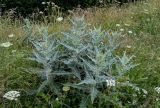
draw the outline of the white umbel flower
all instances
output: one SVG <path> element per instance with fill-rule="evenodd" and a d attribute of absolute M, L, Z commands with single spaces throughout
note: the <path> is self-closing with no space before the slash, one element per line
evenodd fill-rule
<path fill-rule="evenodd" d="M 14 34 L 11 34 L 7 36 L 10 38 L 14 37 Z"/>
<path fill-rule="evenodd" d="M 43 2 L 41 3 L 44 5 L 47 3 Z"/>
<path fill-rule="evenodd" d="M 116 83 L 114 79 L 108 79 L 107 81 L 106 79 L 107 85 L 107 86 L 111 86 L 109 87 L 114 86 L 115 86 L 115 82 Z"/>
<path fill-rule="evenodd" d="M 1 47 L 7 47 L 5 48 L 12 46 L 10 45 L 14 45 L 13 44 L 9 42 L 5 42 L 5 43 L 0 44 Z"/>
<path fill-rule="evenodd" d="M 121 32 L 125 31 L 123 30 L 125 29 L 120 29 Z"/>
<path fill-rule="evenodd" d="M 132 46 L 128 45 L 126 47 L 130 49 Z"/>
<path fill-rule="evenodd" d="M 134 33 L 132 31 L 128 31 L 129 35 L 130 34 Z"/>
<path fill-rule="evenodd" d="M 120 27 L 120 24 L 116 24 L 116 27 Z"/>
<path fill-rule="evenodd" d="M 16 91 L 10 91 L 6 93 L 4 93 L 6 94 L 2 97 L 5 98 L 9 100 L 17 100 L 20 95 L 20 92 Z"/>
<path fill-rule="evenodd" d="M 124 25 L 128 27 L 131 25 L 125 23 Z"/>
<path fill-rule="evenodd" d="M 43 14 L 43 12 L 41 11 L 38 13 Z"/>
<path fill-rule="evenodd" d="M 99 3 L 103 3 L 103 0 L 99 0 Z"/>
<path fill-rule="evenodd" d="M 56 20 L 59 22 L 61 22 L 63 19 L 63 17 L 58 17 Z"/>
<path fill-rule="evenodd" d="M 160 87 L 156 87 L 155 90 L 159 95 L 160 93 Z"/>

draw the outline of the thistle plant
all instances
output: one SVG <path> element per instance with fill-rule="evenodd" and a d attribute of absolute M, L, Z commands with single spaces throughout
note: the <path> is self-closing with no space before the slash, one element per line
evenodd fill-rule
<path fill-rule="evenodd" d="M 55 40 L 51 40 L 50 37 L 50 35 L 48 33 L 47 28 L 42 28 L 38 30 L 41 35 L 40 39 L 34 40 L 36 39 L 30 39 L 30 41 L 34 47 L 36 49 L 33 51 L 34 57 L 32 58 L 38 62 L 38 63 L 42 64 L 42 68 L 40 72 L 40 75 L 44 81 L 40 87 L 38 91 L 40 92 L 45 86 L 49 84 L 49 85 L 53 83 L 52 76 L 52 72 L 53 72 L 52 68 L 54 63 L 56 64 L 56 63 L 58 59 L 58 51 L 56 51 L 56 50 L 58 46 L 59 45 L 57 45 Z"/>
<path fill-rule="evenodd" d="M 110 31 L 105 31 L 100 28 L 102 27 L 89 29 L 84 21 L 84 17 L 80 18 L 76 18 L 71 21 L 72 26 L 69 31 L 58 33 L 62 35 L 62 37 L 60 40 L 51 38 L 52 36 L 57 34 L 48 34 L 47 28 L 43 29 L 40 29 L 40 34 L 42 35 L 41 39 L 31 39 L 30 41 L 34 47 L 34 58 L 38 63 L 42 64 L 42 71 L 40 72 L 44 82 L 40 88 L 42 88 L 46 85 L 49 85 L 53 92 L 57 94 L 63 94 L 63 91 L 68 91 L 71 89 L 75 91 L 74 93 L 78 93 L 80 91 L 82 95 L 81 96 L 82 100 L 81 101 L 80 107 L 86 107 L 89 101 L 94 105 L 95 99 L 100 99 L 102 95 L 106 96 L 112 94 L 112 91 L 116 89 L 118 85 L 126 86 L 137 87 L 129 83 L 125 79 L 121 80 L 125 74 L 127 72 L 131 69 L 137 66 L 131 63 L 133 56 L 129 57 L 126 55 L 126 51 L 122 57 L 116 55 L 116 50 L 119 45 L 118 41 L 119 33 Z M 59 80 L 57 76 L 61 76 Z M 86 96 L 91 98 L 85 98 Z M 106 90 L 108 91 L 106 94 Z"/>
<path fill-rule="evenodd" d="M 63 62 L 68 65 L 69 69 L 70 67 L 79 80 L 79 83 L 71 84 L 70 86 L 74 87 L 81 90 L 85 93 L 87 92 L 90 96 L 91 97 L 91 101 L 93 104 L 95 99 L 99 93 L 102 93 L 103 89 L 108 88 L 110 88 L 110 86 L 115 86 L 118 78 L 122 76 L 128 71 L 132 68 L 133 68 L 137 65 L 133 65 L 130 61 L 133 57 L 127 57 L 125 52 L 122 57 L 119 57 L 115 55 L 115 54 L 117 47 L 118 49 L 119 44 L 117 44 L 117 39 L 120 34 L 116 32 L 109 32 L 111 31 L 106 32 L 104 31 L 100 28 L 88 29 L 84 21 L 83 16 L 81 19 L 77 19 L 71 20 L 73 26 L 72 27 L 69 32 L 63 32 L 64 38 L 61 42 L 60 44 L 64 46 L 66 50 L 65 51 L 66 54 L 68 54 L 66 58 L 68 60 Z"/>

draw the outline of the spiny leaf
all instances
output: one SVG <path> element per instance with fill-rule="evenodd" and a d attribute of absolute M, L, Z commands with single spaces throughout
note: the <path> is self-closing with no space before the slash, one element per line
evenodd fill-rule
<path fill-rule="evenodd" d="M 91 102 L 93 103 L 96 97 L 97 97 L 98 91 L 95 86 L 92 86 L 90 93 L 91 92 L 90 96 L 91 94 Z"/>
<path fill-rule="evenodd" d="M 38 89 L 37 91 L 38 93 L 43 91 L 46 86 L 48 83 L 49 82 L 46 81 L 42 82 L 42 83 Z"/>
<path fill-rule="evenodd" d="M 79 83 L 76 85 L 86 84 L 95 85 L 96 83 L 97 82 L 93 79 L 86 79 L 84 80 L 83 80 Z"/>

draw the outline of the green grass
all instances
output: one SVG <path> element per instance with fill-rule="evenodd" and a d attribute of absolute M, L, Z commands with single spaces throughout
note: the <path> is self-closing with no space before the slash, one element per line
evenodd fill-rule
<path fill-rule="evenodd" d="M 103 9 L 99 9 L 86 15 L 86 19 L 88 23 L 98 26 L 100 25 L 106 30 L 110 29 L 118 31 L 122 28 L 126 31 L 122 32 L 123 36 L 121 40 L 122 43 L 119 50 L 119 53 L 126 51 L 128 54 L 135 55 L 134 61 L 132 62 L 139 64 L 138 66 L 131 70 L 131 71 L 128 75 L 132 82 L 139 85 L 138 86 L 147 90 L 148 94 L 145 99 L 142 99 L 141 95 L 136 97 L 137 102 L 137 107 L 144 108 L 156 108 L 160 107 L 160 102 L 156 101 L 156 97 L 160 99 L 159 95 L 155 92 L 154 87 L 160 87 L 160 6 L 157 4 L 160 4 L 159 0 L 150 0 L 148 4 L 136 3 L 138 4 L 132 4 L 126 7 L 122 7 L 120 13 L 118 10 L 120 9 L 115 8 Z M 41 97 L 25 97 L 27 91 L 32 90 L 36 90 L 40 84 L 40 82 L 36 74 L 31 74 L 24 70 L 32 67 L 37 68 L 38 64 L 27 59 L 32 53 L 32 47 L 22 43 L 22 41 L 24 34 L 23 28 L 23 24 L 20 20 L 12 21 L 8 18 L 1 18 L 0 25 L 0 43 L 9 41 L 14 44 L 8 48 L 4 48 L 0 47 L 0 107 L 4 106 L 5 104 L 1 97 L 3 96 L 6 91 L 13 90 L 18 90 L 22 92 L 22 96 L 20 98 L 21 102 L 14 102 L 16 103 L 7 102 L 9 108 L 16 107 L 27 107 L 37 106 L 37 108 L 44 107 L 50 107 L 46 104 L 42 104 L 43 102 L 45 103 L 45 99 Z M 49 32 L 60 31 L 68 28 L 69 27 L 67 19 L 63 22 L 49 25 Z M 12 38 L 7 37 L 10 33 L 16 35 Z M 33 24 L 33 26 L 42 26 L 46 24 Z M 130 29 L 133 33 L 131 34 L 127 33 Z M 120 24 L 120 27 L 116 27 L 116 24 Z M 131 48 L 127 48 L 126 46 L 131 46 Z M 129 24 L 129 26 L 125 26 L 125 24 Z M 13 52 L 14 49 L 17 52 Z M 92 16 L 94 12 L 94 17 Z"/>

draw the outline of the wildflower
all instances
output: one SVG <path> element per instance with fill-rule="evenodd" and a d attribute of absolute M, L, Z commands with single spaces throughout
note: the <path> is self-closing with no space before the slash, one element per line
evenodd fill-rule
<path fill-rule="evenodd" d="M 125 29 L 120 29 L 121 32 L 125 31 L 123 30 Z"/>
<path fill-rule="evenodd" d="M 129 35 L 130 34 L 134 33 L 132 31 L 128 31 Z"/>
<path fill-rule="evenodd" d="M 10 38 L 14 37 L 14 34 L 11 34 L 7 36 Z"/>
<path fill-rule="evenodd" d="M 20 96 L 20 92 L 16 91 L 10 91 L 6 93 L 4 93 L 6 94 L 2 97 L 7 99 L 10 100 L 18 100 L 16 99 Z"/>
<path fill-rule="evenodd" d="M 43 5 L 47 3 L 43 2 L 42 2 Z"/>
<path fill-rule="evenodd" d="M 128 48 L 131 48 L 131 46 L 129 45 L 125 46 Z"/>
<path fill-rule="evenodd" d="M 160 92 L 160 87 L 156 87 L 155 90 L 159 95 Z"/>
<path fill-rule="evenodd" d="M 120 24 L 116 24 L 116 27 L 120 27 Z"/>
<path fill-rule="evenodd" d="M 124 25 L 129 27 L 130 25 L 125 23 Z"/>
<path fill-rule="evenodd" d="M 70 88 L 69 86 L 65 86 L 61 89 L 63 89 L 63 91 L 67 92 L 68 90 L 69 92 Z"/>
<path fill-rule="evenodd" d="M 17 50 L 12 50 L 12 53 L 15 53 L 16 51 Z"/>
<path fill-rule="evenodd" d="M 43 14 L 43 12 L 41 11 L 38 13 Z"/>
<path fill-rule="evenodd" d="M 115 86 L 115 80 L 113 79 L 108 79 L 110 80 L 106 80 L 107 84 L 107 86 Z"/>
<path fill-rule="evenodd" d="M 59 22 L 61 22 L 63 19 L 63 17 L 58 17 L 56 20 Z"/>
<path fill-rule="evenodd" d="M 103 0 L 99 0 L 99 3 L 103 3 Z"/>
<path fill-rule="evenodd" d="M 59 98 L 58 97 L 54 100 L 59 101 Z"/>
<path fill-rule="evenodd" d="M 13 44 L 9 42 L 5 42 L 5 43 L 0 44 L 1 47 L 10 47 L 12 44 L 13 46 Z"/>
<path fill-rule="evenodd" d="M 158 98 L 156 98 L 156 101 L 159 101 L 160 99 Z"/>

